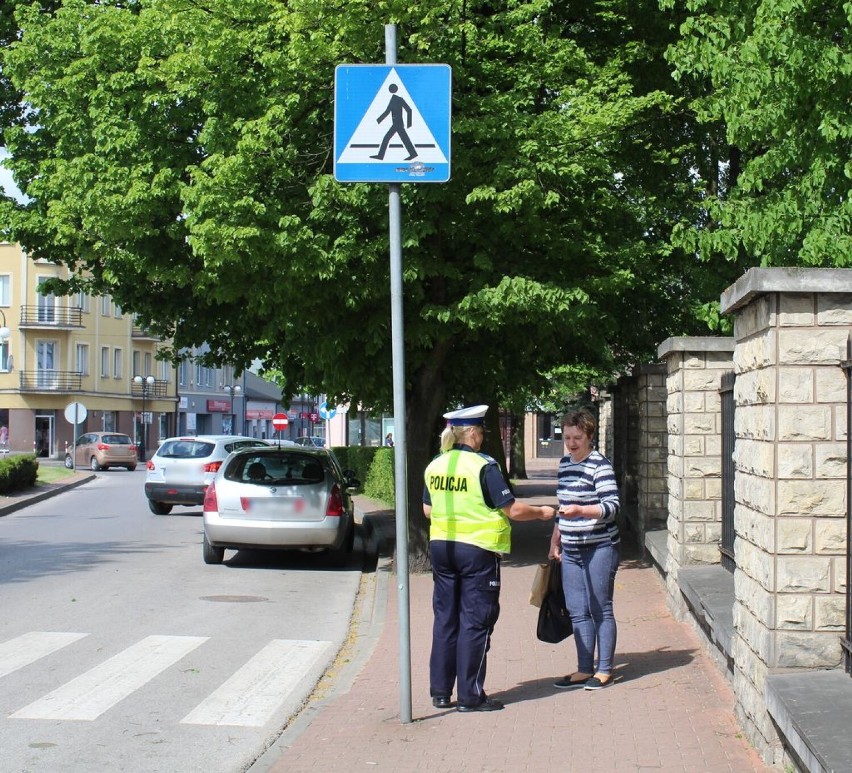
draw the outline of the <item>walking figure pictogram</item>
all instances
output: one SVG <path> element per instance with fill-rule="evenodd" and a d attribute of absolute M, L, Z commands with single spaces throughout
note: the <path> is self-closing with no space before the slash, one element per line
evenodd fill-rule
<path fill-rule="evenodd" d="M 392 95 L 387 108 L 377 119 L 377 123 L 381 123 L 389 114 L 392 119 L 391 126 L 382 141 L 378 154 L 370 156 L 375 159 L 383 160 L 388 147 L 393 136 L 398 135 L 409 154 L 405 160 L 409 161 L 417 157 L 418 153 L 406 130 L 412 126 L 412 109 L 405 100 L 396 94 L 399 87 L 395 84 L 390 84 L 388 88 Z M 403 113 L 405 113 L 406 118 L 403 122 Z"/>

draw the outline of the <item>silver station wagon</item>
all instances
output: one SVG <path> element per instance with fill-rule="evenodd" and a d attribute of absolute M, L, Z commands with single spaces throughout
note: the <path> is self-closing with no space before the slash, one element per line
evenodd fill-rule
<path fill-rule="evenodd" d="M 147 464 L 145 491 L 150 510 L 156 515 L 167 515 L 175 505 L 198 506 L 203 503 L 206 489 L 223 462 L 232 451 L 242 448 L 267 447 L 266 441 L 248 437 L 227 435 L 200 435 L 169 438 L 164 440 Z"/>
<path fill-rule="evenodd" d="M 353 547 L 355 522 L 351 493 L 359 484 L 352 472 L 343 470 L 330 450 L 306 447 L 283 446 L 240 450 L 229 456 L 207 488 L 203 508 L 203 559 L 208 564 L 222 563 L 226 548 L 301 549 L 337 551 L 341 556 L 349 555 Z"/>

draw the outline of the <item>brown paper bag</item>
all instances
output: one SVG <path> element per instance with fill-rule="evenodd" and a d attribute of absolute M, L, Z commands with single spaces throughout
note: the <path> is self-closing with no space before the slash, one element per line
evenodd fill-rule
<path fill-rule="evenodd" d="M 549 562 L 537 566 L 529 597 L 529 603 L 534 606 L 540 607 L 549 587 L 549 580 L 551 569 L 551 563 Z"/>

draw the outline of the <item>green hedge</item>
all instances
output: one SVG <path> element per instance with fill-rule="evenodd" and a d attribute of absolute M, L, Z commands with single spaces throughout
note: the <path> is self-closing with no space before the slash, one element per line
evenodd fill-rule
<path fill-rule="evenodd" d="M 33 487 L 36 482 L 39 464 L 37 458 L 33 455 L 16 455 L 0 460 L 0 494 L 4 495 L 12 492 Z"/>
<path fill-rule="evenodd" d="M 332 449 L 343 468 L 353 470 L 361 484 L 357 492 L 386 503 L 393 508 L 395 502 L 394 489 L 394 452 L 392 448 L 386 447 L 370 447 L 352 446 L 350 447 L 336 447 Z"/>

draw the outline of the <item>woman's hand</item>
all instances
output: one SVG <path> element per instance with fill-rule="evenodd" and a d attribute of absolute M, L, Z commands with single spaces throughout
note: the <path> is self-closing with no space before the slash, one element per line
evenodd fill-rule
<path fill-rule="evenodd" d="M 582 506 L 575 504 L 561 506 L 559 509 L 559 515 L 568 518 L 576 518 L 583 517 L 582 510 Z"/>
<path fill-rule="evenodd" d="M 561 556 L 561 544 L 558 543 L 556 544 L 551 543 L 550 548 L 548 554 L 548 559 L 560 560 Z"/>

